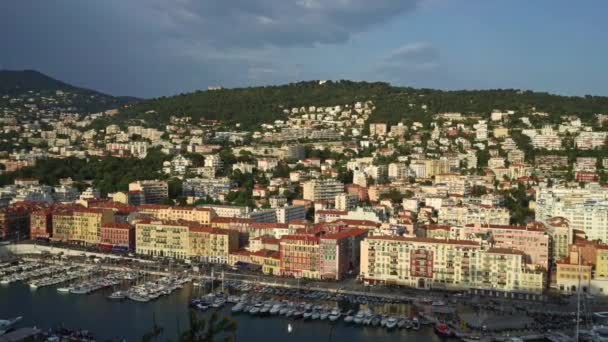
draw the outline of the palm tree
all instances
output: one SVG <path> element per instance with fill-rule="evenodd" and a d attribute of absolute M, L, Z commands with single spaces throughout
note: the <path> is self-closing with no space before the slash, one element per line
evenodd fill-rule
<path fill-rule="evenodd" d="M 237 322 L 229 317 L 224 317 L 220 319 L 218 313 L 214 312 L 208 317 L 199 317 L 198 313 L 194 310 L 190 310 L 189 315 L 189 329 L 178 336 L 177 342 L 213 342 L 220 339 L 223 341 L 236 341 L 236 336 Z M 153 330 L 142 337 L 142 342 L 150 342 L 155 340 L 163 331 L 162 327 L 158 326 L 154 318 Z"/>

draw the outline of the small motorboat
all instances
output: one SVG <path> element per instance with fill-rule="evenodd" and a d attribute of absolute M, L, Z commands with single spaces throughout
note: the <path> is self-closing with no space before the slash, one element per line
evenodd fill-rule
<path fill-rule="evenodd" d="M 435 325 L 435 332 L 440 336 L 445 337 L 449 337 L 453 336 L 453 333 L 446 323 L 439 323 Z"/>
<path fill-rule="evenodd" d="M 61 287 L 57 288 L 57 290 L 59 293 L 70 293 L 72 289 L 71 287 Z"/>
<path fill-rule="evenodd" d="M 10 327 L 21 320 L 22 318 L 22 316 L 17 316 L 17 317 L 6 319 L 0 319 L 0 329 L 5 329 Z"/>
<path fill-rule="evenodd" d="M 412 320 L 412 329 L 415 330 L 419 330 L 421 325 L 420 326 L 420 322 L 417 317 L 414 317 Z"/>
<path fill-rule="evenodd" d="M 338 320 L 341 315 L 339 309 L 336 308 L 335 310 L 334 308 L 328 316 L 328 319 L 332 322 L 334 322 Z"/>
<path fill-rule="evenodd" d="M 121 300 L 125 299 L 127 295 L 125 292 L 121 291 L 115 291 L 110 295 L 106 298 L 113 300 Z"/>
<path fill-rule="evenodd" d="M 384 326 L 388 329 L 386 330 L 392 330 L 396 328 L 398 323 L 398 322 L 397 318 L 393 317 L 389 317 L 386 321 L 386 325 Z"/>
<path fill-rule="evenodd" d="M 239 313 L 243 310 L 244 306 L 244 303 L 240 302 L 236 304 L 231 308 L 231 312 L 234 313 Z"/>

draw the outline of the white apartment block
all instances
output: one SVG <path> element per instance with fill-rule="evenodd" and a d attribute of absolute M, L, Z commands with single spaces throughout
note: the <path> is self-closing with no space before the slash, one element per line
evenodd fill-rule
<path fill-rule="evenodd" d="M 388 166 L 388 178 L 391 179 L 399 179 L 406 178 L 408 174 L 408 168 L 406 164 L 404 163 L 390 163 Z"/>
<path fill-rule="evenodd" d="M 245 206 L 239 206 L 217 205 L 205 205 L 201 208 L 207 208 L 213 210 L 216 216 L 220 217 L 241 218 L 247 218 L 250 212 L 250 208 Z"/>
<path fill-rule="evenodd" d="M 443 206 L 438 209 L 438 224 L 461 226 L 469 224 L 500 225 L 508 225 L 510 222 L 510 214 L 507 208 L 501 207 L 486 206 L 466 205 L 455 205 L 451 206 Z"/>
<path fill-rule="evenodd" d="M 355 208 L 358 202 L 358 196 L 345 193 L 340 193 L 342 194 L 338 194 L 335 198 L 335 204 L 336 210 L 344 211 L 349 210 Z"/>
<path fill-rule="evenodd" d="M 487 124 L 485 120 L 481 120 L 476 124 L 472 126 L 475 128 L 476 138 L 477 141 L 486 141 L 488 138 L 488 128 Z"/>
<path fill-rule="evenodd" d="M 141 191 L 144 195 L 144 200 L 146 204 L 155 204 L 160 203 L 161 200 L 168 197 L 168 184 L 166 181 L 158 180 L 145 180 L 133 182 L 129 184 L 129 192 L 134 191 Z"/>
<path fill-rule="evenodd" d="M 205 157 L 204 166 L 207 167 L 213 167 L 217 169 L 221 169 L 223 165 L 222 161 L 219 155 L 209 155 Z"/>
<path fill-rule="evenodd" d="M 313 201 L 335 201 L 335 196 L 339 194 L 344 192 L 344 184 L 338 180 L 332 179 L 317 179 L 308 181 L 303 184 L 303 199 Z"/>
<path fill-rule="evenodd" d="M 546 220 L 552 217 L 562 217 L 567 219 L 571 228 L 584 231 L 588 239 L 593 240 L 600 240 L 604 242 L 608 242 L 608 189 L 597 187 L 585 188 L 587 189 L 555 187 L 556 188 L 540 188 L 537 193 L 536 210 L 536 220 Z"/>
<path fill-rule="evenodd" d="M 607 132 L 581 132 L 575 139 L 575 144 L 578 149 L 592 149 L 599 148 L 605 145 L 607 137 Z"/>
<path fill-rule="evenodd" d="M 307 208 L 301 205 L 292 205 L 276 208 L 276 218 L 278 223 L 288 223 L 295 220 L 302 220 L 306 218 Z"/>

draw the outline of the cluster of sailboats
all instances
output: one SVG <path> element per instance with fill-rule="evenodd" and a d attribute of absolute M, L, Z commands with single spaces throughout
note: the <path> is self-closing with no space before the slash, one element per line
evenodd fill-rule
<path fill-rule="evenodd" d="M 96 270 L 92 270 L 84 276 L 84 280 L 69 286 L 57 288 L 57 291 L 61 293 L 82 294 L 88 294 L 99 290 L 116 286 L 127 280 L 133 280 L 137 279 L 141 276 L 138 272 L 128 271 L 121 271 L 107 272 L 97 269 Z"/>
<path fill-rule="evenodd" d="M 52 286 L 72 281 L 74 280 L 92 275 L 94 272 L 93 268 L 88 267 L 83 269 L 79 267 L 73 266 L 65 266 L 47 276 L 32 280 L 29 281 L 29 285 L 31 289 L 36 289 L 48 286 Z"/>
<path fill-rule="evenodd" d="M 147 281 L 139 285 L 136 285 L 125 291 L 122 290 L 113 292 L 108 298 L 115 300 L 127 299 L 138 302 L 147 302 L 158 298 L 162 296 L 168 295 L 177 290 L 183 288 L 184 285 L 192 280 L 190 277 L 167 276 L 154 280 Z"/>
<path fill-rule="evenodd" d="M 335 322 L 342 321 L 346 324 L 385 328 L 389 330 L 398 329 L 411 329 L 416 330 L 420 329 L 421 323 L 418 317 L 412 318 L 388 315 L 381 313 L 376 313 L 370 309 L 363 309 L 356 312 L 352 310 L 343 310 L 336 306 L 334 307 L 326 305 L 275 299 L 264 300 L 259 297 L 249 297 L 246 293 L 239 296 L 232 295 L 228 296 L 222 293 L 216 294 L 212 292 L 200 298 L 192 299 L 189 303 L 190 307 L 202 311 L 212 308 L 220 308 L 227 304 L 234 304 L 231 309 L 232 314 L 247 314 L 260 317 L 271 316 L 282 316 L 291 319 L 301 319 L 305 321 L 322 321 Z"/>
<path fill-rule="evenodd" d="M 49 265 L 44 263 L 32 262 L 26 262 L 1 268 L 0 279 L 0 284 L 5 285 L 21 281 L 26 282 L 31 279 L 39 278 L 65 269 L 63 265 Z"/>

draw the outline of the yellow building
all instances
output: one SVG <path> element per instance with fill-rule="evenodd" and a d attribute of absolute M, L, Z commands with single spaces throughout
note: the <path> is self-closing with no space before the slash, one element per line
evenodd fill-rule
<path fill-rule="evenodd" d="M 146 214 L 152 216 L 157 219 L 164 220 L 177 221 L 182 220 L 194 222 L 204 225 L 209 225 L 214 215 L 213 211 L 208 208 L 203 208 L 183 206 L 172 206 L 164 205 L 146 204 L 138 207 L 140 213 Z"/>
<path fill-rule="evenodd" d="M 157 257 L 169 257 L 179 259 L 184 259 L 188 258 L 190 251 L 189 243 L 190 237 L 189 233 L 190 229 L 190 224 L 182 222 L 168 221 L 161 221 L 145 220 L 136 224 L 136 253 L 139 254 Z"/>
<path fill-rule="evenodd" d="M 52 228 L 53 232 L 52 236 L 52 240 L 61 241 L 70 241 L 74 240 L 74 236 L 80 235 L 80 232 L 75 232 L 75 228 L 73 225 L 73 211 L 69 210 L 55 211 L 52 216 Z"/>
<path fill-rule="evenodd" d="M 560 291 L 567 292 L 576 292 L 579 287 L 579 283 L 582 290 L 586 291 L 590 289 L 590 284 L 592 273 L 592 265 L 580 262 L 579 257 L 579 253 L 576 251 L 571 251 L 569 257 L 556 262 L 557 266 L 556 279 L 557 287 Z"/>
<path fill-rule="evenodd" d="M 78 208 L 74 209 L 63 210 L 53 213 L 53 240 L 79 242 L 89 244 L 96 244 L 100 243 L 101 227 L 102 223 L 112 222 L 114 218 L 113 210 L 107 209 Z"/>
<path fill-rule="evenodd" d="M 608 246 L 598 246 L 596 253 L 596 265 L 595 278 L 608 278 Z"/>
<path fill-rule="evenodd" d="M 509 136 L 509 129 L 504 127 L 497 127 L 493 129 L 493 134 L 495 138 L 503 138 Z"/>
<path fill-rule="evenodd" d="M 262 272 L 267 275 L 280 275 L 280 257 L 278 251 L 267 250 L 263 249 L 250 254 L 251 262 L 258 265 L 262 266 Z"/>
<path fill-rule="evenodd" d="M 109 209 L 78 209 L 74 211 L 73 219 L 75 227 L 79 227 L 81 236 L 76 240 L 83 241 L 88 244 L 100 244 L 101 226 L 104 223 L 113 221 L 113 211 Z"/>
<path fill-rule="evenodd" d="M 238 249 L 238 232 L 226 230 L 216 229 L 208 227 L 196 226 L 191 226 L 189 232 L 189 256 L 203 261 L 215 263 L 228 263 L 230 253 Z"/>

